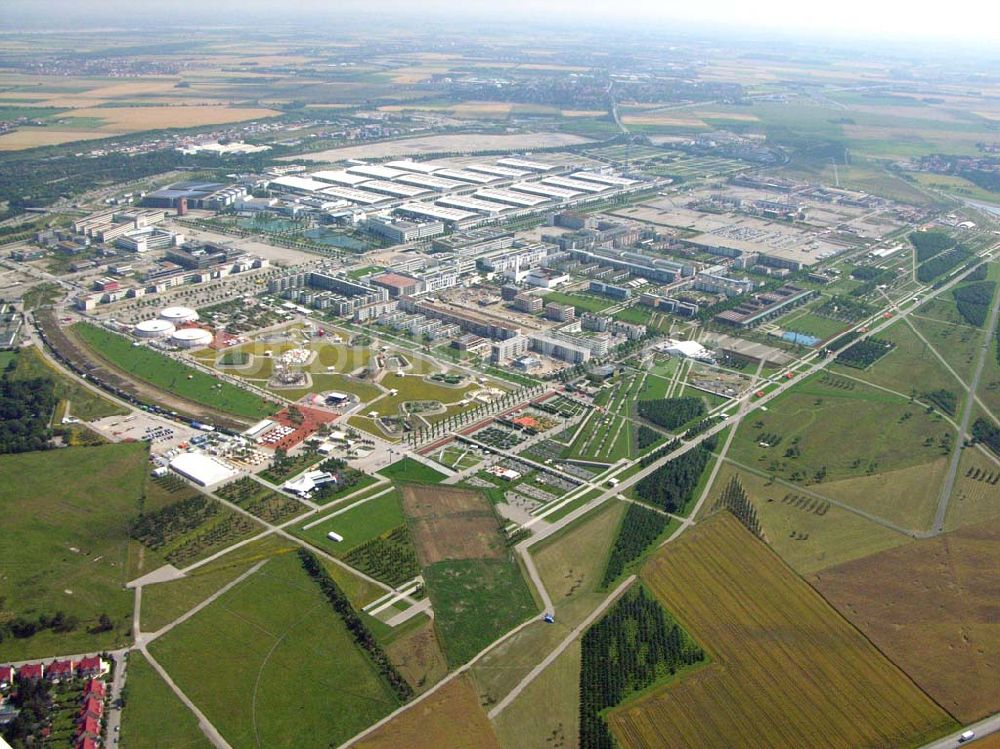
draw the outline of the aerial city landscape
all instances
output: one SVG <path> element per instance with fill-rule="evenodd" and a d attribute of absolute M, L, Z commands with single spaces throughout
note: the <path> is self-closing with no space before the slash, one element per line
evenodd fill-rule
<path fill-rule="evenodd" d="M 1000 747 L 1000 57 L 993 46 L 768 34 L 591 19 L 556 1 L 536 20 L 473 3 L 485 16 L 384 4 L 279 8 L 187 3 L 144 13 L 120 3 L 14 2 L 0 19 L 0 746 L 16 749 L 527 749 Z"/>

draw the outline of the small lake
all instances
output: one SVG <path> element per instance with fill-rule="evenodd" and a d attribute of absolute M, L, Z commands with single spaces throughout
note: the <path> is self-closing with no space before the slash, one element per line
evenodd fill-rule
<path fill-rule="evenodd" d="M 820 343 L 822 339 L 810 335 L 793 331 L 785 331 L 781 336 L 783 340 L 793 343 L 810 347 L 814 347 Z"/>

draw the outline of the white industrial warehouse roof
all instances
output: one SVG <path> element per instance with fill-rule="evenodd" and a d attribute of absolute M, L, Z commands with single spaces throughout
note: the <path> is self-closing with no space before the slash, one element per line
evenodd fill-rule
<path fill-rule="evenodd" d="M 313 179 L 325 182 L 344 185 L 351 186 L 367 181 L 370 177 L 359 174 L 352 174 L 344 170 L 325 170 L 321 171 L 313 172 L 310 175 Z"/>
<path fill-rule="evenodd" d="M 199 452 L 190 452 L 181 454 L 170 461 L 169 465 L 172 470 L 202 486 L 210 486 L 237 476 L 236 471 L 220 460 Z"/>
<path fill-rule="evenodd" d="M 385 166 L 396 169 L 422 174 L 431 174 L 442 167 L 427 163 L 417 162 L 410 160 L 397 160 L 388 162 Z"/>
<path fill-rule="evenodd" d="M 556 187 L 549 185 L 536 182 L 525 182 L 513 184 L 508 188 L 511 190 L 521 192 L 546 196 L 561 199 L 567 199 L 575 197 L 581 194 L 580 192 L 561 187 Z"/>

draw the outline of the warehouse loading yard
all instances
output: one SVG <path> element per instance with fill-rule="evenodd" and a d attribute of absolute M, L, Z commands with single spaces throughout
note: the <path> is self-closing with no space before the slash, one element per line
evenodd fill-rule
<path fill-rule="evenodd" d="M 13 25 L 0 43 L 0 508 L 18 552 L 0 602 L 0 733 L 14 747 L 496 747 L 500 749 L 676 745 L 986 747 L 998 729 L 995 520 L 1000 517 L 1000 326 L 995 64 L 965 45 L 959 54 L 936 57 L 899 43 L 738 41 L 710 30 L 642 26 L 616 5 L 615 22 L 583 29 L 587 3 L 546 22 L 472 24 L 425 9 L 329 8 L 311 24 L 304 6 L 275 12 L 247 3 L 239 14 L 183 1 L 153 27 L 128 8 L 109 19 L 103 7 L 74 27 L 72 8 L 54 13 L 39 28 Z M 761 688 L 762 676 L 800 679 L 802 688 Z"/>

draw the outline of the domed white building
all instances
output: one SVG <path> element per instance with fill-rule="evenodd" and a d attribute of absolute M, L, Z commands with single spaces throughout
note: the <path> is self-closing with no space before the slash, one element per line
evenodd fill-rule
<path fill-rule="evenodd" d="M 199 320 L 199 315 L 195 310 L 187 307 L 178 306 L 176 307 L 169 307 L 160 311 L 159 318 L 176 326 L 186 323 L 190 323 Z"/>
<path fill-rule="evenodd" d="M 175 345 L 182 348 L 195 348 L 207 346 L 213 342 L 213 334 L 208 330 L 201 328 L 183 328 L 175 331 L 171 336 L 170 342 Z"/>
<path fill-rule="evenodd" d="M 156 338 L 165 338 L 175 333 L 176 329 L 172 323 L 162 319 L 153 319 L 140 322 L 134 326 L 133 333 L 136 337 L 149 339 Z"/>

